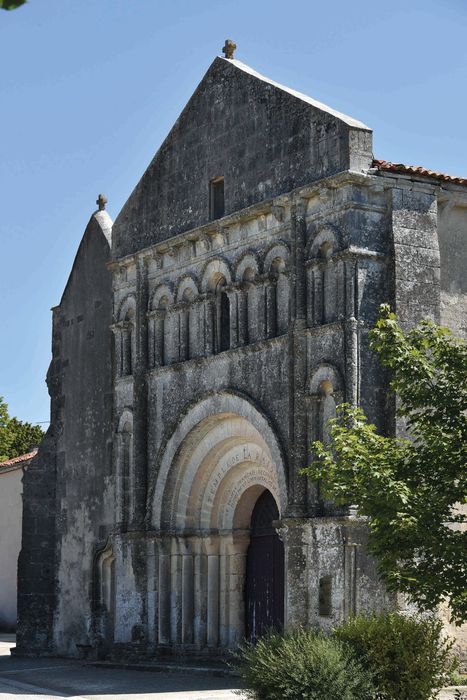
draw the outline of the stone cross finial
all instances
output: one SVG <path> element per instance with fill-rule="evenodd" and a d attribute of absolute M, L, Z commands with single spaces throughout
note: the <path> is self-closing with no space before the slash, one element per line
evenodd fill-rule
<path fill-rule="evenodd" d="M 96 203 L 98 205 L 99 211 L 101 211 L 105 210 L 105 207 L 108 201 L 104 194 L 99 194 Z"/>
<path fill-rule="evenodd" d="M 222 49 L 226 59 L 233 59 L 234 55 L 234 51 L 236 50 L 237 46 L 234 41 L 230 39 L 226 39 L 224 46 Z"/>

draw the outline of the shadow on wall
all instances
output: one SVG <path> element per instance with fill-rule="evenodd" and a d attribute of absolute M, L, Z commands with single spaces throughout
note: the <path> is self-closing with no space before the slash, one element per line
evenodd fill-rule
<path fill-rule="evenodd" d="M 0 613 L 0 642 L 3 641 L 3 636 L 10 636 L 16 632 L 16 624 L 13 624 L 4 620 Z"/>

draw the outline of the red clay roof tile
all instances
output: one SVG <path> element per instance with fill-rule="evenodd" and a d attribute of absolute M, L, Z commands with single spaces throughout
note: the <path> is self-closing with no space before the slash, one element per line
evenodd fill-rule
<path fill-rule="evenodd" d="M 36 449 L 28 453 L 2 462 L 0 462 L 0 474 L 2 470 L 6 470 L 17 464 L 29 461 L 36 455 L 38 450 Z"/>
<path fill-rule="evenodd" d="M 431 178 L 450 182 L 454 184 L 467 185 L 467 178 L 456 177 L 434 171 L 418 166 L 412 166 L 399 163 L 393 163 L 388 161 L 374 159 L 372 165 L 379 170 L 397 173 L 418 175 Z"/>

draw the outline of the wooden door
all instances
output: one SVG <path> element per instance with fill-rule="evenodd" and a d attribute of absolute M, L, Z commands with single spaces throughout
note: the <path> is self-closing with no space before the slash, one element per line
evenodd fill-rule
<path fill-rule="evenodd" d="M 279 514 L 275 500 L 269 491 L 265 491 L 259 498 L 253 510 L 251 521 L 251 538 L 247 556 L 246 593 L 246 630 L 247 638 L 254 641 L 271 629 L 282 630 L 284 622 L 284 549 L 283 544 L 272 525 L 272 521 L 279 519 Z"/>

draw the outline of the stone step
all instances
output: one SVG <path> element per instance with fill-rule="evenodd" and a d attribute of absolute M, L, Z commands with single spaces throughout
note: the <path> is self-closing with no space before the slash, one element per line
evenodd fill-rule
<path fill-rule="evenodd" d="M 218 677 L 238 677 L 239 674 L 225 663 L 221 662 L 217 663 L 209 662 L 204 664 L 201 660 L 200 663 L 179 661 L 153 661 L 147 660 L 139 662 L 99 661 L 89 662 L 86 664 L 94 667 L 155 672 L 181 673 L 185 674 L 196 673 Z"/>

